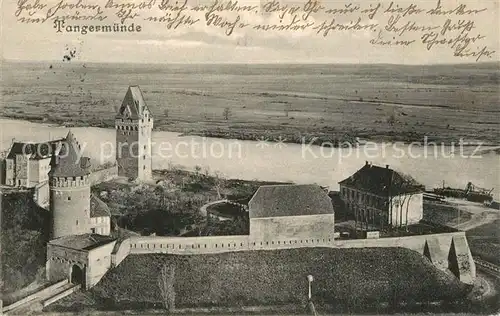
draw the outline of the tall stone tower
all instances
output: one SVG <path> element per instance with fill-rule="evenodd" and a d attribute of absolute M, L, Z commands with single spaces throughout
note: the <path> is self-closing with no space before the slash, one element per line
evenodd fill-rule
<path fill-rule="evenodd" d="M 141 91 L 138 86 L 130 86 L 115 119 L 116 135 L 116 157 L 118 168 L 118 175 L 140 181 L 146 181 L 152 178 L 152 154 L 151 141 L 153 125 L 153 118 L 145 102 Z"/>
<path fill-rule="evenodd" d="M 90 174 L 90 159 L 86 157 L 80 157 L 81 153 L 81 147 L 70 130 L 65 140 L 62 143 L 59 153 L 53 157 L 49 174 L 50 200 L 50 208 L 52 215 L 52 238 L 56 238 L 64 236 L 84 234 L 90 232 L 90 197 L 91 193 L 89 176 Z"/>

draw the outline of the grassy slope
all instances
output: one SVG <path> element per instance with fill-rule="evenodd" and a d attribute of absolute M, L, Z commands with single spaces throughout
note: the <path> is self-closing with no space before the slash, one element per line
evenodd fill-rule
<path fill-rule="evenodd" d="M 165 264 L 175 265 L 175 281 L 176 307 L 198 307 L 256 305 L 261 306 L 304 303 L 307 298 L 307 285 L 306 276 L 311 273 L 315 278 L 313 288 L 315 301 L 320 304 L 332 303 L 338 305 L 361 306 L 369 302 L 385 302 L 393 300 L 426 301 L 446 300 L 460 295 L 464 289 L 453 276 L 436 270 L 432 264 L 415 252 L 399 248 L 371 249 L 335 249 L 318 248 L 219 254 L 215 255 L 181 256 L 156 254 L 146 255 L 130 255 L 115 269 L 105 276 L 103 280 L 87 294 L 78 298 L 75 306 L 75 297 L 66 298 L 49 309 L 52 310 L 77 308 L 78 303 L 99 308 L 121 309 L 161 302 L 157 281 L 158 271 Z"/>
<path fill-rule="evenodd" d="M 460 138 L 479 139 L 496 143 L 500 127 L 495 118 L 498 108 L 499 63 L 484 64 L 435 66 L 364 65 L 333 65 L 233 66 L 119 65 L 64 63 L 54 63 L 51 70 L 48 64 L 7 64 L 3 66 L 1 115 L 19 118 L 77 125 L 113 126 L 114 108 L 120 104 L 129 84 L 137 84 L 141 86 L 148 104 L 154 114 L 156 129 L 226 137 L 254 139 L 263 135 L 273 138 L 280 135 L 288 140 L 297 139 L 302 135 L 318 136 L 324 139 L 344 139 L 345 135 L 378 140 L 423 140 L 424 134 L 431 139 L 450 141 Z M 226 121 L 222 114 L 227 106 L 232 114 Z M 284 113 L 285 106 L 291 108 L 288 117 Z M 394 124 L 387 123 L 394 116 Z"/>
<path fill-rule="evenodd" d="M 45 267 L 46 249 L 46 243 L 48 239 L 50 220 L 48 211 L 40 208 L 33 202 L 31 193 L 27 192 L 16 192 L 3 195 L 2 204 L 0 207 L 2 214 L 1 231 L 1 241 L 2 245 L 0 255 L 2 259 L 2 280 L 4 284 L 1 292 L 5 294 L 18 290 L 32 282 Z"/>
<path fill-rule="evenodd" d="M 500 220 L 497 220 L 493 222 L 485 225 L 480 226 L 468 231 L 466 233 L 471 251 L 473 255 L 481 257 L 481 259 L 500 265 L 500 260 L 499 256 L 500 250 L 500 234 L 499 230 Z"/>

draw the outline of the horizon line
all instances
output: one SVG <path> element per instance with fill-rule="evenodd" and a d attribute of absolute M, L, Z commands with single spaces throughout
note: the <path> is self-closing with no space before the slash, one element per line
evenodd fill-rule
<path fill-rule="evenodd" d="M 88 61 L 74 60 L 67 63 L 80 63 L 103 64 L 118 64 L 141 65 L 358 65 L 383 65 L 406 66 L 466 66 L 492 64 L 500 64 L 500 60 L 494 61 L 467 62 L 449 63 L 438 63 L 406 64 L 398 63 L 376 62 L 365 63 L 345 62 L 335 62 L 287 61 L 277 61 L 271 62 L 267 61 L 247 62 L 171 62 L 146 62 L 136 61 L 132 62 L 128 61 Z M 2 58 L 1 62 L 22 63 L 50 63 L 63 62 L 60 60 L 36 60 L 12 59 Z"/>

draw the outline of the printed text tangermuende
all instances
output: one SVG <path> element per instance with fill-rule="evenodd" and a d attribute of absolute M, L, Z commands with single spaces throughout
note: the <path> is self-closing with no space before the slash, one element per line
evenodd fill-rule
<path fill-rule="evenodd" d="M 121 24 L 117 23 L 105 25 L 67 25 L 65 21 L 57 18 L 54 22 L 54 27 L 57 33 L 64 33 L 62 32 L 74 33 L 76 32 L 84 35 L 88 33 L 116 33 L 127 32 L 131 33 L 136 32 L 142 32 L 142 27 L 133 23 L 131 24 Z"/>

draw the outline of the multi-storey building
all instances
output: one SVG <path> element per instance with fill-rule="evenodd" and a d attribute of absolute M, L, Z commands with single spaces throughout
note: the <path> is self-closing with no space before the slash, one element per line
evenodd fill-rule
<path fill-rule="evenodd" d="M 130 86 L 120 107 L 115 119 L 116 135 L 116 157 L 118 168 L 118 176 L 126 177 L 131 179 L 143 181 L 151 179 L 152 173 L 152 155 L 151 140 L 153 125 L 153 118 L 145 102 L 141 91 L 138 86 Z"/>
<path fill-rule="evenodd" d="M 417 223 L 423 218 L 423 195 L 424 187 L 409 176 L 403 174 L 390 169 L 388 165 L 384 167 L 375 166 L 368 162 L 364 166 L 351 176 L 343 181 L 339 182 L 340 188 L 340 196 L 348 210 L 354 217 L 357 223 L 364 224 L 365 228 L 371 228 L 382 229 L 390 227 L 399 227 L 406 226 Z"/>
<path fill-rule="evenodd" d="M 4 175 L 5 179 L 1 183 L 9 186 L 24 187 L 31 188 L 36 186 L 49 180 L 48 174 L 50 170 L 50 163 L 53 153 L 57 154 L 60 149 L 62 139 L 39 143 L 23 142 L 13 142 L 7 155 L 4 164 Z"/>

